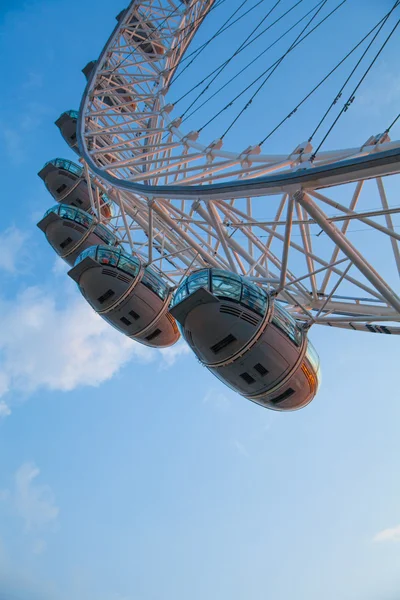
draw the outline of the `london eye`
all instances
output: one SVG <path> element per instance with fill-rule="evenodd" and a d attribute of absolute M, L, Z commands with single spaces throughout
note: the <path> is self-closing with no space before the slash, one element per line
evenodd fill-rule
<path fill-rule="evenodd" d="M 196 58 L 222 43 L 224 32 L 254 9 L 243 2 L 231 12 L 224 0 L 134 0 L 116 18 L 116 25 L 98 57 L 82 68 L 87 81 L 79 110 L 67 110 L 55 121 L 65 141 L 76 154 L 76 162 L 59 158 L 52 159 L 38 172 L 57 204 L 48 210 L 38 225 L 53 248 L 71 267 L 69 274 L 93 309 L 112 326 L 138 343 L 160 348 L 171 346 L 182 336 L 202 364 L 221 381 L 246 398 L 270 409 L 285 411 L 304 407 L 316 396 L 320 382 L 320 361 L 310 339 L 314 327 L 325 326 L 353 330 L 362 343 L 362 335 L 399 335 L 400 327 L 398 206 L 395 183 L 400 172 L 400 142 L 390 138 L 400 118 L 389 114 L 383 130 L 372 132 L 365 123 L 365 140 L 350 147 L 329 149 L 335 129 L 356 107 L 358 96 L 379 58 L 390 51 L 390 42 L 400 22 L 398 1 L 382 7 L 376 22 L 347 41 L 333 64 L 305 79 L 304 90 L 290 84 L 286 90 L 273 89 L 271 102 L 278 106 L 283 93 L 292 107 L 278 118 L 266 118 L 261 99 L 278 69 L 345 8 L 346 2 L 321 1 L 303 8 L 300 3 L 268 3 L 265 13 L 235 45 L 223 49 L 198 75 Z M 292 126 L 312 100 L 333 82 L 305 137 L 282 150 Z M 256 122 L 253 142 L 236 149 L 229 146 L 233 130 Z M 218 21 L 211 33 L 197 41 L 203 27 L 214 18 Z M 233 93 L 228 86 L 238 80 Z"/>

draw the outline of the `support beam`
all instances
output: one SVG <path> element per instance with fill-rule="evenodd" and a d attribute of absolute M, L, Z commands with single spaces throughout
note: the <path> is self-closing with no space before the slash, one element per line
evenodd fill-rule
<path fill-rule="evenodd" d="M 389 211 L 389 206 L 386 195 L 385 189 L 383 183 L 382 178 L 378 177 L 376 180 L 383 209 L 386 211 Z M 392 247 L 397 269 L 400 276 L 400 254 L 399 250 L 398 241 L 392 235 L 390 239 Z M 386 212 L 385 216 L 386 222 L 388 229 L 395 233 L 393 224 L 391 216 L 389 212 Z"/>
<path fill-rule="evenodd" d="M 294 204 L 294 200 L 293 195 L 290 195 L 288 203 L 286 219 L 286 225 L 282 258 L 281 270 L 280 275 L 280 283 L 278 288 L 276 291 L 278 294 L 285 286 L 289 254 L 291 235 L 292 225 Z"/>
<path fill-rule="evenodd" d="M 305 209 L 312 218 L 318 223 L 321 228 L 353 263 L 373 286 L 377 289 L 382 296 L 387 302 L 391 306 L 400 314 L 400 300 L 397 296 L 386 283 L 369 264 L 335 225 L 327 220 L 326 216 L 311 198 L 311 197 L 300 190 L 295 193 L 295 198 Z"/>

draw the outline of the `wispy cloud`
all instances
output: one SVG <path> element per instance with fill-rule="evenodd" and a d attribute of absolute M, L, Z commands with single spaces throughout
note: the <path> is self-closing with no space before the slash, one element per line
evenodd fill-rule
<path fill-rule="evenodd" d="M 400 542 L 400 525 L 392 528 L 388 528 L 381 531 L 376 534 L 373 539 L 374 542 Z"/>
<path fill-rule="evenodd" d="M 159 350 L 163 359 L 163 363 L 162 367 L 167 368 L 172 367 L 176 363 L 177 359 L 183 356 L 190 354 L 191 351 L 188 345 L 182 340 L 178 342 L 178 343 L 171 347 Z"/>
<path fill-rule="evenodd" d="M 67 306 L 59 307 L 55 296 L 40 288 L 31 287 L 24 290 L 21 294 L 11 301 L 0 301 L 0 308 L 2 315 L 2 327 L 0 331 L 0 349 L 2 356 L 0 367 L 0 378 L 4 381 L 3 390 L 31 393 L 41 388 L 52 390 L 69 391 L 81 385 L 97 386 L 109 379 L 126 363 L 133 358 L 146 362 L 153 360 L 151 349 L 137 344 L 120 334 L 103 320 L 79 297 L 73 296 Z"/>
<path fill-rule="evenodd" d="M 16 297 L 5 299 L 0 297 L 0 313 L 2 317 L 2 326 L 0 330 L 0 398 L 9 392 L 32 393 L 39 389 L 70 391 L 79 386 L 98 386 L 111 378 L 129 361 L 134 360 L 144 363 L 157 362 L 161 368 L 169 368 L 190 351 L 183 341 L 168 349 L 156 350 L 137 343 L 120 333 L 95 313 L 74 288 L 68 289 L 58 282 L 51 291 L 39 286 L 25 288 Z M 24 261 L 26 234 L 12 227 L 0 236 L 1 267 L 12 273 L 16 273 Z M 53 270 L 53 275 L 59 276 L 66 271 L 63 261 L 58 259 Z M 10 415 L 10 407 L 2 400 L 0 404 L 0 418 Z"/>
<path fill-rule="evenodd" d="M 4 400 L 1 400 L 0 403 L 0 420 L 4 419 L 5 418 L 11 414 L 11 410 Z"/>
<path fill-rule="evenodd" d="M 0 240 L 0 257 L 1 255 L 0 269 L 2 269 L 9 273 L 15 274 L 24 264 L 24 259 L 27 255 L 27 251 L 25 251 L 25 246 L 28 236 L 25 232 L 15 227 L 11 227 L 1 233 Z"/>
<path fill-rule="evenodd" d="M 18 121 L 0 123 L 0 137 L 4 145 L 6 157 L 11 164 L 15 166 L 21 165 L 29 156 L 30 145 L 35 137 L 31 134 L 38 130 L 45 116 L 49 114 L 49 107 L 35 102 L 28 102 L 23 108 L 22 117 L 18 116 Z"/>
<path fill-rule="evenodd" d="M 15 489 L 14 498 L 15 508 L 19 516 L 23 519 L 26 531 L 39 530 L 47 527 L 57 519 L 59 513 L 59 509 L 56 504 L 54 495 L 49 485 L 40 484 L 35 481 L 40 474 L 39 468 L 32 462 L 26 462 L 17 471 L 15 475 Z"/>
<path fill-rule="evenodd" d="M 56 504 L 54 494 L 50 486 L 46 484 L 41 484 L 36 481 L 40 474 L 40 470 L 34 462 L 24 462 L 14 474 L 13 488 L 2 491 L 2 499 L 7 501 L 18 516 L 22 519 L 24 526 L 24 532 L 29 533 L 48 530 L 56 521 L 60 510 Z"/>
<path fill-rule="evenodd" d="M 57 257 L 53 265 L 52 272 L 55 276 L 62 276 L 64 277 L 71 268 L 66 262 L 59 257 Z"/>
<path fill-rule="evenodd" d="M 32 550 L 34 555 L 40 555 L 44 553 L 47 547 L 47 545 L 46 541 L 40 538 L 35 540 Z"/>
<path fill-rule="evenodd" d="M 214 388 L 210 388 L 207 392 L 203 398 L 203 403 L 208 404 L 217 410 L 221 411 L 225 411 L 229 408 L 230 404 L 229 398 L 222 392 Z"/>
<path fill-rule="evenodd" d="M 244 444 L 241 442 L 237 440 L 234 441 L 234 446 L 238 453 L 242 456 L 247 458 L 250 456 L 248 451 Z"/>
<path fill-rule="evenodd" d="M 117 331 L 95 313 L 89 305 L 77 294 L 70 294 L 68 304 L 59 307 L 58 296 L 40 287 L 29 287 L 11 300 L 0 300 L 0 309 L 2 316 L 2 326 L 0 330 L 0 397 L 8 392 L 32 393 L 39 389 L 70 391 L 79 386 L 97 386 L 110 379 L 125 365 L 132 360 L 143 363 L 160 362 L 161 367 L 171 368 L 177 360 L 189 351 L 182 342 L 175 347 L 162 351 L 149 348 L 133 341 Z M 5 402 L 0 407 L 0 415 L 7 416 L 9 410 Z"/>

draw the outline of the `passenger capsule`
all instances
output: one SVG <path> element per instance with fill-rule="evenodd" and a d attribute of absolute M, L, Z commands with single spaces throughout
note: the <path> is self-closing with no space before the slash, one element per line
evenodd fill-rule
<path fill-rule="evenodd" d="M 78 208 L 62 204 L 58 204 L 47 211 L 42 219 L 37 225 L 44 232 L 49 243 L 61 258 L 63 258 L 69 265 L 73 266 L 77 258 L 81 252 L 90 247 L 97 244 L 105 244 L 109 246 L 114 247 L 118 245 L 118 241 L 115 235 L 103 225 L 98 223 L 92 215 Z"/>
<path fill-rule="evenodd" d="M 121 249 L 112 249 L 106 246 L 93 246 L 78 256 L 74 268 L 68 273 L 78 284 L 81 292 L 97 313 L 122 333 L 148 346 L 161 348 L 173 345 L 180 337 L 177 325 L 169 310 L 172 294 L 167 285 L 152 267 L 146 267 L 143 259 L 138 255 L 129 255 Z"/>
<path fill-rule="evenodd" d="M 77 142 L 77 122 L 79 114 L 78 111 L 73 110 L 69 110 L 62 113 L 55 123 L 59 129 L 62 136 L 70 148 L 79 154 L 79 150 Z"/>
<path fill-rule="evenodd" d="M 88 212 L 91 207 L 88 185 L 84 176 L 82 167 L 68 160 L 58 158 L 47 162 L 38 174 L 44 182 L 48 190 L 56 201 L 70 206 L 74 206 Z M 112 215 L 112 205 L 109 199 L 104 193 L 100 193 L 100 205 L 102 214 L 105 219 L 110 219 Z M 92 188 L 93 194 L 97 193 L 95 187 L 92 183 Z"/>
<path fill-rule="evenodd" d="M 77 124 L 79 113 L 74 110 L 70 110 L 61 114 L 55 123 L 58 127 L 63 138 L 71 149 L 79 155 L 81 155 L 77 141 Z M 102 135 L 97 135 L 94 137 L 90 137 L 86 140 L 88 150 L 90 151 L 96 148 L 100 149 L 111 146 L 113 142 L 110 136 L 104 134 Z M 108 153 L 98 154 L 96 157 L 97 162 L 103 166 L 115 161 L 115 157 Z"/>
<path fill-rule="evenodd" d="M 139 19 L 136 14 L 132 15 L 127 24 L 133 28 L 124 30 L 124 36 L 127 42 L 136 44 L 139 50 L 149 55 L 164 55 L 165 49 L 160 41 L 156 27 L 142 15 L 138 11 Z M 119 22 L 127 10 L 123 9 L 117 16 L 116 19 Z M 188 4 L 185 0 L 183 3 Z"/>
<path fill-rule="evenodd" d="M 180 325 L 181 333 L 201 362 L 219 379 L 241 395 L 265 407 L 281 411 L 298 409 L 307 405 L 316 395 L 320 380 L 319 359 L 304 330 L 283 306 L 261 288 L 245 278 L 223 270 L 213 268 L 196 271 L 186 278 L 175 293 L 171 307 L 171 313 Z"/>
<path fill-rule="evenodd" d="M 114 97 L 105 95 L 103 96 L 98 96 L 103 103 L 111 107 L 117 108 L 123 112 L 135 110 L 137 105 L 132 96 L 132 95 L 127 92 L 127 84 L 118 74 L 114 72 L 115 68 L 110 65 L 110 71 L 107 77 L 106 87 L 112 90 Z M 82 71 L 88 81 L 97 61 L 93 60 L 88 63 L 82 70 Z M 115 101 L 115 96 L 118 96 L 118 102 Z"/>

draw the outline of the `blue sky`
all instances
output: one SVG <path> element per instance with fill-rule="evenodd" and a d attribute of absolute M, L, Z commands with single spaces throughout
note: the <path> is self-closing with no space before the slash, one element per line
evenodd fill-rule
<path fill-rule="evenodd" d="M 3 209 L 0 242 L 1 311 L 0 348 L 0 599 L 37 600 L 149 600 L 252 599 L 396 600 L 400 595 L 400 531 L 398 339 L 316 327 L 310 334 L 321 357 L 324 384 L 313 404 L 298 413 L 278 414 L 263 409 L 230 392 L 199 365 L 182 344 L 164 354 L 137 346 L 107 326 L 88 308 L 34 224 L 52 202 L 36 173 L 45 161 L 55 156 L 72 157 L 53 123 L 63 110 L 77 108 L 85 81 L 79 70 L 100 52 L 123 2 L 42 0 L 4 0 L 0 16 L 0 58 L 3 75 L 0 122 Z M 357 102 L 333 135 L 332 146 L 356 145 L 384 128 L 399 109 L 400 89 L 397 61 L 400 45 L 397 37 L 370 77 Z M 341 33 L 325 44 L 328 28 L 299 56 L 299 64 L 305 65 L 311 51 L 317 56 L 310 73 L 322 73 L 349 44 L 379 18 L 386 3 L 376 0 L 349 0 L 345 13 L 332 25 Z M 232 144 L 244 147 L 249 136 L 272 124 L 262 114 L 278 116 L 291 92 L 303 83 L 291 61 L 260 100 L 258 121 L 249 117 L 231 135 Z M 306 137 L 321 101 L 333 96 L 334 85 L 304 113 L 304 119 L 283 132 L 269 147 L 288 150 Z M 228 13 L 223 8 L 205 23 L 204 39 Z M 190 71 L 170 94 L 186 90 L 196 75 Z M 236 43 L 233 31 L 219 48 L 221 55 Z M 217 128 L 209 133 L 212 140 L 219 136 Z M 211 58 L 204 52 L 204 70 Z"/>

